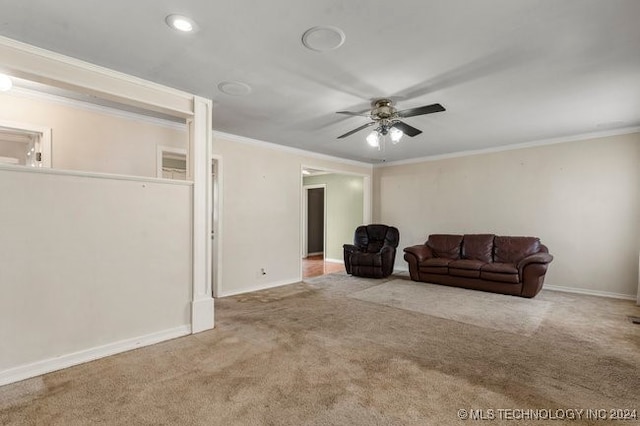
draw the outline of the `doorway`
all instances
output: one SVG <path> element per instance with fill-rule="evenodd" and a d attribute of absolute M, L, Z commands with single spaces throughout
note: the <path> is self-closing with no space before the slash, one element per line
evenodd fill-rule
<path fill-rule="evenodd" d="M 324 255 L 326 240 L 326 206 L 325 197 L 326 185 L 304 185 L 305 195 L 304 207 L 305 209 L 305 220 L 303 240 L 303 257 L 316 256 L 321 256 L 324 260 Z"/>
<path fill-rule="evenodd" d="M 343 244 L 353 242 L 353 234 L 356 227 L 365 223 L 370 223 L 371 217 L 370 176 L 367 175 L 302 166 L 301 193 L 301 279 L 340 271 L 344 271 L 343 252 Z M 321 244 L 314 244 L 314 235 L 322 235 Z M 315 198 L 322 200 L 324 206 L 320 209 L 314 208 L 314 204 L 321 204 Z M 313 225 L 313 220 L 318 221 L 317 217 L 321 217 L 322 226 Z M 323 214 L 316 214 L 314 219 L 314 211 L 319 211 Z"/>

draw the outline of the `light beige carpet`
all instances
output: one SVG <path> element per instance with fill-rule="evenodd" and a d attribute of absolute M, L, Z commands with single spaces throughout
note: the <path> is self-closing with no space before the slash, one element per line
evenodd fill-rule
<path fill-rule="evenodd" d="M 550 304 L 536 331 L 528 336 L 348 297 L 399 278 L 380 280 L 355 278 L 335 273 L 294 285 L 216 300 L 216 329 L 106 358 L 0 388 L 0 425 L 11 425 L 317 425 L 448 425 L 476 423 L 501 424 L 562 425 L 565 421 L 521 421 L 465 422 L 458 419 L 459 410 L 611 409 L 640 409 L 640 326 L 632 324 L 626 317 L 640 312 L 633 302 L 544 291 L 534 299 Z M 606 422 L 584 419 L 565 423 L 601 425 Z M 614 424 L 638 424 L 630 421 Z"/>
<path fill-rule="evenodd" d="M 349 297 L 369 302 L 412 311 L 441 318 L 486 328 L 529 336 L 536 331 L 546 316 L 551 306 L 550 302 L 534 298 L 530 299 L 439 285 L 415 282 L 408 280 L 397 279 L 350 294 Z"/>

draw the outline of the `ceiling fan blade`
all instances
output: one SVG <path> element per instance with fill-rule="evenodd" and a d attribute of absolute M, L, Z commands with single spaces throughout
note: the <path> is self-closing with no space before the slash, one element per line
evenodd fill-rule
<path fill-rule="evenodd" d="M 394 123 L 391 127 L 396 128 L 400 130 L 406 135 L 413 137 L 421 133 L 422 133 L 422 131 L 403 122 L 397 121 L 399 122 Z"/>
<path fill-rule="evenodd" d="M 437 103 L 435 104 L 429 105 L 416 108 L 408 109 L 396 112 L 398 116 L 403 118 L 415 116 L 420 115 L 428 114 L 445 111 L 445 108 L 441 104 Z"/>
<path fill-rule="evenodd" d="M 357 128 L 342 135 L 338 137 L 338 139 L 347 137 L 357 132 L 373 125 L 377 123 L 374 121 L 371 122 Z"/>
<path fill-rule="evenodd" d="M 371 115 L 368 113 L 359 113 L 348 111 L 339 111 L 336 113 L 341 114 L 342 114 L 354 116 L 361 116 L 368 117 Z"/>

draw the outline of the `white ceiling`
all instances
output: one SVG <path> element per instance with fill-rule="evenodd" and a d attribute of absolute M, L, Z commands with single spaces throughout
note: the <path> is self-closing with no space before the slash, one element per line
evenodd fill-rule
<path fill-rule="evenodd" d="M 393 2 L 374 0 L 235 0 L 231 1 L 173 0 L 19 0 L 0 0 L 0 34 L 14 39 L 213 99 L 215 130 L 330 155 L 368 162 L 393 161 L 630 128 L 640 127 L 640 0 L 397 0 Z M 440 102 L 448 111 L 404 120 L 424 132 L 379 152 L 365 144 L 366 129 L 340 141 L 336 137 L 367 122 L 367 118 L 335 114 L 338 110 L 367 111 L 373 99 L 390 96 L 401 110 Z M 302 34 L 311 27 L 330 24 L 343 30 L 347 39 L 340 49 L 322 53 L 306 49 L 301 42 Z M 165 16 L 175 13 L 194 18 L 200 30 L 192 34 L 181 34 L 166 27 Z M 239 81 L 249 84 L 253 91 L 246 97 L 225 95 L 216 88 L 223 81 Z"/>

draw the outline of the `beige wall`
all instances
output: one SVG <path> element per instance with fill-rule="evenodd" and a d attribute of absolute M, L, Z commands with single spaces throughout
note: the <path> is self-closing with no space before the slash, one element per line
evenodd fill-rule
<path fill-rule="evenodd" d="M 635 295 L 638 287 L 638 257 L 640 243 L 640 133 L 588 140 L 480 155 L 377 168 L 374 172 L 374 220 L 399 226 L 401 237 L 400 248 L 424 242 L 429 233 L 494 233 L 504 235 L 530 235 L 540 237 L 555 258 L 549 269 L 545 284 L 623 295 Z M 395 266 L 406 269 L 406 262 L 398 255 Z"/>
<path fill-rule="evenodd" d="M 361 166 L 321 159 L 260 144 L 245 143 L 214 135 L 213 152 L 222 159 L 222 190 L 223 194 L 222 227 L 222 277 L 217 295 L 224 296 L 298 281 L 301 277 L 301 215 L 302 181 L 301 169 L 303 165 L 321 169 L 371 175 L 371 167 L 365 164 Z M 267 275 L 261 275 L 260 269 L 265 268 Z"/>
<path fill-rule="evenodd" d="M 121 351 L 125 340 L 127 350 L 136 344 L 130 339 L 157 340 L 190 332 L 192 282 L 191 271 L 192 185 L 185 183 L 116 179 L 107 177 L 74 175 L 53 171 L 4 169 L 0 168 L 0 184 L 2 239 L 0 246 L 0 282 L 2 294 L 0 298 L 0 384 L 52 369 L 51 363 L 59 368 L 97 356 Z"/>
<path fill-rule="evenodd" d="M 325 196 L 326 200 L 327 222 L 325 258 L 336 261 L 342 261 L 343 255 L 343 244 L 353 242 L 355 228 L 363 223 L 363 178 L 359 176 L 334 174 L 327 174 L 323 175 L 304 177 L 304 185 L 326 184 Z"/>
<path fill-rule="evenodd" d="M 52 129 L 52 168 L 67 170 L 87 171 L 150 177 L 156 177 L 156 146 L 187 147 L 187 135 L 186 128 L 181 130 L 172 125 L 168 126 L 141 120 L 136 116 L 125 117 L 53 101 L 8 92 L 0 94 L 0 121 L 10 121 L 31 124 Z"/>

